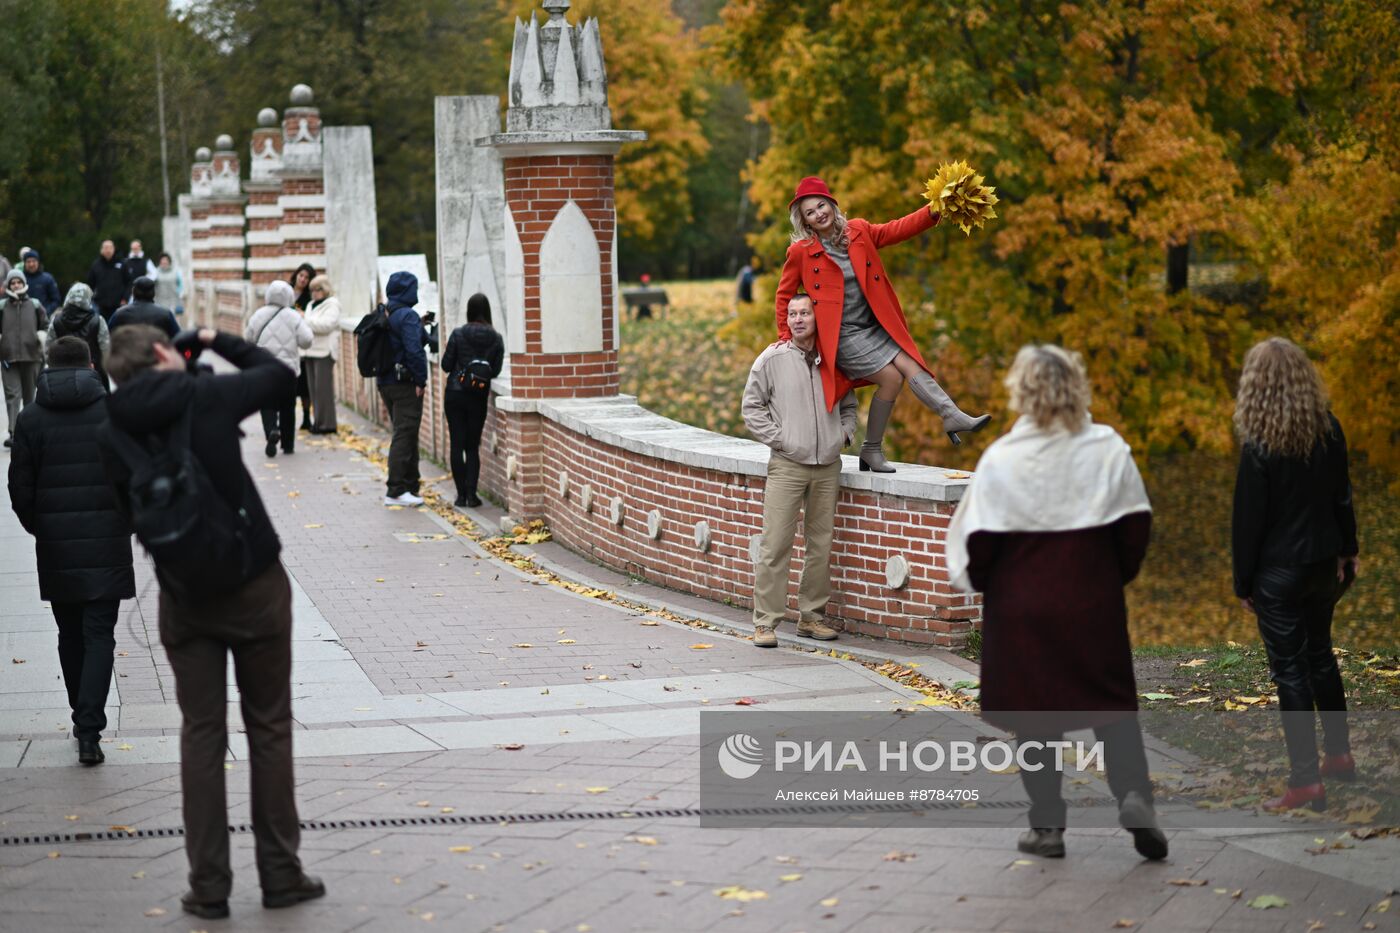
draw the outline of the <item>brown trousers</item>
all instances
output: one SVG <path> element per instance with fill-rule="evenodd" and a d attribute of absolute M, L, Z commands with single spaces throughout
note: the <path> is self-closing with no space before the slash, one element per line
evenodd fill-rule
<path fill-rule="evenodd" d="M 224 767 L 227 738 L 226 657 L 232 652 L 249 750 L 252 815 L 258 873 L 264 891 L 280 891 L 296 886 L 303 875 L 297 852 L 300 838 L 293 771 L 291 713 L 291 587 L 280 560 L 228 597 L 196 606 L 177 602 L 162 589 L 159 602 L 159 629 L 175 679 L 177 696 L 183 719 L 181 738 L 181 773 L 186 850 L 190 865 L 189 881 L 192 896 L 202 903 L 227 900 L 232 884 Z"/>
<path fill-rule="evenodd" d="M 307 381 L 312 410 L 313 428 L 322 431 L 334 431 L 337 426 L 337 417 L 334 379 L 336 360 L 331 357 L 318 358 L 303 357 L 301 361 L 303 373 Z"/>

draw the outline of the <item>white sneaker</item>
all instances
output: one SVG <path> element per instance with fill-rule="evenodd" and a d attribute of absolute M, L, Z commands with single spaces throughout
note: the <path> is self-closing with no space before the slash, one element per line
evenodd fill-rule
<path fill-rule="evenodd" d="M 397 497 L 390 497 L 386 495 L 384 502 L 384 506 L 396 506 L 415 507 L 423 505 L 425 499 L 406 491 Z"/>

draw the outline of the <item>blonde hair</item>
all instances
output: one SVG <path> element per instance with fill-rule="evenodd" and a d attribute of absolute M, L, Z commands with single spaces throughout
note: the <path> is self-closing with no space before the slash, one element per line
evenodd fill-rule
<path fill-rule="evenodd" d="M 803 197 L 790 206 L 790 220 L 792 227 L 791 242 L 796 243 L 815 238 L 820 239 L 815 231 L 805 221 L 802 215 L 801 203 L 809 198 Z M 835 216 L 832 242 L 843 248 L 848 245 L 847 232 L 847 219 L 835 202 L 828 198 L 821 199 L 830 204 Z M 816 194 L 807 197 L 822 197 Z"/>
<path fill-rule="evenodd" d="M 1306 458 L 1318 442 L 1325 439 L 1331 431 L 1326 390 L 1317 371 L 1304 351 L 1291 341 L 1280 337 L 1271 337 L 1257 344 L 1246 354 L 1241 374 L 1233 421 L 1242 442 L 1254 444 L 1268 454 Z"/>
<path fill-rule="evenodd" d="M 311 279 L 307 286 L 309 292 L 311 289 L 320 288 L 323 292 L 325 298 L 333 297 L 334 293 L 327 275 L 323 274 L 318 274 Z"/>
<path fill-rule="evenodd" d="M 1023 345 L 1003 383 L 1009 391 L 1009 408 L 1030 417 L 1041 430 L 1061 427 L 1070 433 L 1076 433 L 1089 425 L 1088 409 L 1091 401 L 1090 385 L 1081 354 L 1053 345 Z"/>

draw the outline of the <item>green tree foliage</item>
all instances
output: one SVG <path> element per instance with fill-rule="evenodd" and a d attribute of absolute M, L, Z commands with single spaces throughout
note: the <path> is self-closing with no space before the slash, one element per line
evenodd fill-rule
<path fill-rule="evenodd" d="M 98 5 L 76 0 L 7 0 L 3 6 L 3 78 L 0 82 L 0 102 L 6 107 L 7 142 L 0 166 L 0 244 L 11 254 L 22 245 L 36 247 L 63 287 L 82 277 L 102 238 L 158 240 L 162 213 L 154 48 L 173 46 L 187 38 L 157 0 L 106 0 Z"/>
<path fill-rule="evenodd" d="M 369 125 L 373 138 L 381 251 L 434 253 L 434 96 L 504 92 L 511 38 L 507 0 L 277 0 L 207 0 L 196 7 L 192 21 L 223 52 L 210 67 L 221 110 L 217 132 L 230 132 L 243 150 L 262 107 L 287 108 L 290 88 L 301 82 L 312 86 L 325 125 Z"/>

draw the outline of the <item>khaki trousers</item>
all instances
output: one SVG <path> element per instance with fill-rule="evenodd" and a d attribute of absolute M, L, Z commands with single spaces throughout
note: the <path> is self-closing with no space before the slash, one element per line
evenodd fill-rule
<path fill-rule="evenodd" d="M 835 514 L 840 486 L 841 460 L 822 466 L 798 464 L 774 452 L 769 462 L 763 509 L 763 529 L 759 561 L 755 567 L 755 586 L 753 620 L 755 626 L 776 627 L 786 613 L 788 583 L 796 528 L 800 511 L 804 521 L 804 556 L 798 591 L 798 610 L 801 621 L 820 621 L 830 598 L 830 554 Z"/>

